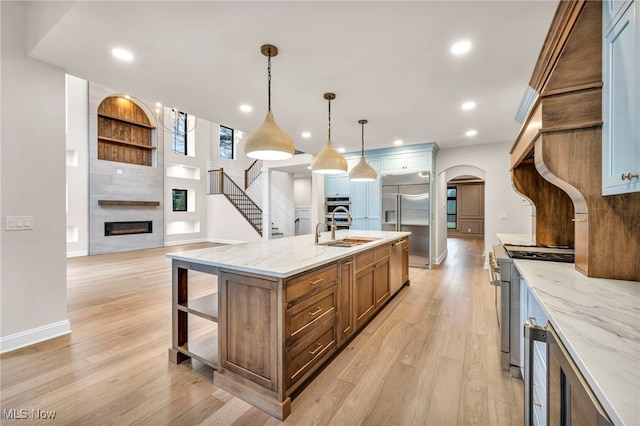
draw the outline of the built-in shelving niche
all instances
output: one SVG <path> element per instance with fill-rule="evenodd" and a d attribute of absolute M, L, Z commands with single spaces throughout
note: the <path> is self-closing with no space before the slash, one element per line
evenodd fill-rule
<path fill-rule="evenodd" d="M 98 159 L 147 166 L 153 166 L 153 152 L 156 148 L 153 144 L 154 127 L 144 111 L 132 101 L 123 97 L 112 96 L 104 99 L 98 108 Z"/>

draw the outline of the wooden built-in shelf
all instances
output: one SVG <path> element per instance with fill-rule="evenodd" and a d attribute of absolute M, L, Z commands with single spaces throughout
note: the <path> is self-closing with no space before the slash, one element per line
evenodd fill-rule
<path fill-rule="evenodd" d="M 122 118 L 109 115 L 102 113 L 98 113 L 98 116 L 117 121 L 124 123 L 125 123 L 150 129 L 155 129 L 156 127 L 152 125 L 129 120 Z"/>
<path fill-rule="evenodd" d="M 219 362 L 218 349 L 218 335 L 217 330 L 209 333 L 205 336 L 194 338 L 189 338 L 189 341 L 184 344 L 177 347 L 177 351 L 192 358 L 194 358 L 207 365 L 215 369 L 218 369 Z"/>
<path fill-rule="evenodd" d="M 160 202 L 156 201 L 145 201 L 123 200 L 98 200 L 98 205 L 103 206 L 128 206 L 151 207 L 155 207 L 160 206 Z"/>
<path fill-rule="evenodd" d="M 178 310 L 202 317 L 208 320 L 218 322 L 218 293 L 213 293 L 208 295 L 190 300 L 185 304 L 178 304 Z"/>
<path fill-rule="evenodd" d="M 135 147 L 149 150 L 153 150 L 157 148 L 153 146 L 152 146 L 135 143 L 117 139 L 101 136 L 100 135 L 97 139 L 104 142 L 120 144 L 121 145 L 131 146 Z"/>

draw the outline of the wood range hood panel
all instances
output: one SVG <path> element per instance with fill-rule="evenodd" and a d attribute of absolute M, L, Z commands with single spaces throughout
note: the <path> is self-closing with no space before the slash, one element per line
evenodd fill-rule
<path fill-rule="evenodd" d="M 511 151 L 512 161 L 512 178 L 514 187 L 532 202 L 536 211 L 536 243 L 540 245 L 576 246 L 576 268 L 587 276 L 594 277 L 640 281 L 640 192 L 603 197 L 601 187 L 602 153 L 602 4 L 598 1 L 568 1 L 560 3 L 530 83 L 539 95 Z"/>

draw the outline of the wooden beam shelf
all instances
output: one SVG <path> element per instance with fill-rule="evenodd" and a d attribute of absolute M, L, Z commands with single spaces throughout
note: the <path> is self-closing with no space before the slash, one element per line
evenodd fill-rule
<path fill-rule="evenodd" d="M 160 202 L 156 201 L 145 201 L 123 200 L 98 200 L 98 204 L 101 206 L 128 206 L 151 207 L 155 207 L 160 206 Z"/>
<path fill-rule="evenodd" d="M 129 120 L 123 118 L 117 117 L 102 113 L 98 113 L 98 116 L 124 123 L 127 123 L 133 125 L 150 129 L 155 129 L 156 127 L 152 125 L 144 123 L 137 122 Z"/>
<path fill-rule="evenodd" d="M 157 147 L 140 144 L 135 143 L 121 140 L 102 136 L 98 136 L 98 140 L 109 143 L 113 143 L 122 145 L 131 146 L 144 149 L 151 150 L 157 149 L 155 148 Z"/>

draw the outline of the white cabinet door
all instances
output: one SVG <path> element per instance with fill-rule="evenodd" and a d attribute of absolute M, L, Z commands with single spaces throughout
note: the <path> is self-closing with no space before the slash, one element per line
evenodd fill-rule
<path fill-rule="evenodd" d="M 431 154 L 427 151 L 417 151 L 415 152 L 410 152 L 398 154 L 391 154 L 382 157 L 382 172 L 387 174 L 400 173 L 404 173 L 420 171 L 425 171 L 430 169 L 429 159 Z"/>
<path fill-rule="evenodd" d="M 348 176 L 347 174 L 342 174 L 338 175 L 330 175 L 325 177 L 325 197 L 348 197 L 350 194 L 350 188 Z"/>
<path fill-rule="evenodd" d="M 640 191 L 640 137 L 639 124 L 640 104 L 640 85 L 638 81 L 640 77 L 640 30 L 637 24 L 637 2 L 633 1 L 609 32 L 605 33 L 603 49 L 603 98 L 602 189 L 603 195 L 619 194 Z"/>
<path fill-rule="evenodd" d="M 381 230 L 381 196 L 380 177 L 376 181 L 368 182 L 351 182 L 351 213 L 353 221 L 351 229 L 358 230 Z"/>
<path fill-rule="evenodd" d="M 406 154 L 406 158 L 405 163 L 407 171 L 425 171 L 430 169 L 429 165 L 428 156 L 431 154 L 427 152 L 418 152 L 414 153 L 410 153 Z"/>

